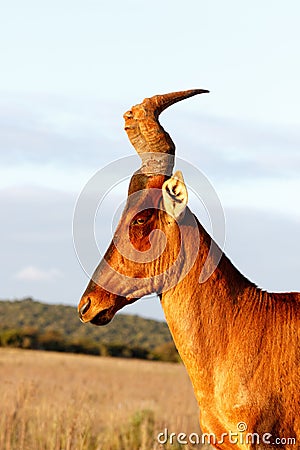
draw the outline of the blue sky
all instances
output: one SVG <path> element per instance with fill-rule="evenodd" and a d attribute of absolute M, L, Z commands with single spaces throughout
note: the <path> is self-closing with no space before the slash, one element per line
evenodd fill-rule
<path fill-rule="evenodd" d="M 296 0 L 253 2 L 226 1 L 142 2 L 137 0 L 104 2 L 94 1 L 11 1 L 2 6 L 0 34 L 1 40 L 0 128 L 1 132 L 0 163 L 0 205 L 3 217 L 0 244 L 2 250 L 1 299 L 31 295 L 40 300 L 76 304 L 88 281 L 77 260 L 72 242 L 72 217 L 77 197 L 86 183 L 97 170 L 114 160 L 134 153 L 123 130 L 123 113 L 132 105 L 151 95 L 196 87 L 208 88 L 212 93 L 190 99 L 173 107 L 162 115 L 162 122 L 175 141 L 178 155 L 201 169 L 211 181 L 222 202 L 226 218 L 226 252 L 243 273 L 264 288 L 271 290 L 299 290 L 300 154 L 300 63 L 299 53 L 300 31 L 298 24 L 300 5 Z M 162 317 L 158 302 L 152 299 L 135 304 L 127 310 L 151 317 Z M 111 197 L 118 204 L 125 195 L 126 185 Z M 109 233 L 103 228 L 104 247 L 110 238 Z M 192 206 L 196 214 L 198 206 L 195 200 Z M 110 220 L 108 210 L 105 222 Z"/>

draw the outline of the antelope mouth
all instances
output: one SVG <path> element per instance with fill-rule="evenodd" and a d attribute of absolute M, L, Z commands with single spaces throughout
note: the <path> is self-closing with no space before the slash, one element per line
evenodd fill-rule
<path fill-rule="evenodd" d="M 89 321 L 94 325 L 99 326 L 103 326 L 108 324 L 113 318 L 115 314 L 113 308 L 111 307 L 106 309 L 105 309 L 96 314 L 96 316 L 92 319 Z"/>

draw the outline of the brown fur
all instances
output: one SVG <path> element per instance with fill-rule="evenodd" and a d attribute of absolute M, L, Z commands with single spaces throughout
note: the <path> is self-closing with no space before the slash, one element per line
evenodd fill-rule
<path fill-rule="evenodd" d="M 161 302 L 173 338 L 191 379 L 201 412 L 201 427 L 205 433 L 214 433 L 219 440 L 223 432 L 236 432 L 238 423 L 242 421 L 248 425 L 247 432 L 270 433 L 275 437 L 285 438 L 296 437 L 300 440 L 300 399 L 299 394 L 300 376 L 299 372 L 300 354 L 299 342 L 300 328 L 300 293 L 275 294 L 262 291 L 244 277 L 224 255 L 212 276 L 203 284 L 199 284 L 199 275 L 209 252 L 210 238 L 201 225 L 197 223 L 200 240 L 200 250 L 194 265 L 186 277 L 170 290 L 161 294 Z M 112 266 L 130 276 L 151 278 L 173 264 L 179 253 L 180 242 L 178 226 L 166 213 L 153 209 L 137 214 L 129 214 L 129 204 L 124 212 L 128 222 L 132 219 L 129 227 L 131 244 L 141 252 L 149 250 L 149 233 L 159 227 L 167 237 L 167 246 L 161 257 L 152 263 L 134 263 L 123 258 L 112 243 L 106 257 Z M 134 280 L 122 297 L 113 295 L 91 282 L 80 304 L 84 304 L 88 296 L 93 304 L 84 317 L 84 321 L 90 321 L 100 311 L 111 308 L 111 318 L 115 312 L 129 302 L 136 300 Z M 185 258 L 181 267 L 186 263 L 195 241 L 195 227 L 191 212 L 187 210 L 182 226 L 186 229 L 184 246 Z M 252 448 L 248 445 L 224 443 L 219 448 L 226 449 L 233 448 L 237 449 Z M 161 289 L 150 281 L 141 294 L 146 294 Z M 145 224 L 139 225 L 136 221 L 138 216 L 148 218 Z M 116 235 L 121 234 L 125 222 L 121 219 Z"/>

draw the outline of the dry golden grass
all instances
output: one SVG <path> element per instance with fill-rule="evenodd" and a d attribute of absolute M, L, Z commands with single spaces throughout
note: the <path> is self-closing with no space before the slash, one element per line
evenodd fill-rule
<path fill-rule="evenodd" d="M 199 433 L 198 416 L 198 409 L 185 368 L 179 364 L 87 356 L 13 349 L 0 349 L 1 405 L 0 428 L 0 450 L 114 450 L 189 449 L 187 445 L 180 447 L 178 444 L 159 446 L 156 439 L 158 433 L 163 431 L 166 426 L 170 432 Z"/>

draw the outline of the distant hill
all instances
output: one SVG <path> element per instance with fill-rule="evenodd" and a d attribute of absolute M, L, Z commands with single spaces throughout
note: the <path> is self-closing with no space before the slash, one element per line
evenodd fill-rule
<path fill-rule="evenodd" d="M 11 342 L 23 342 L 19 346 L 24 348 L 24 331 L 28 339 L 38 339 L 37 348 L 48 348 L 40 344 L 42 340 L 49 340 L 51 336 L 56 336 L 56 341 L 72 343 L 76 351 L 76 345 L 84 343 L 94 349 L 104 346 L 109 355 L 114 352 L 108 348 L 119 349 L 126 349 L 128 356 L 133 355 L 127 350 L 134 349 L 144 350 L 148 356 L 149 351 L 153 355 L 157 349 L 161 349 L 163 353 L 173 353 L 174 347 L 170 333 L 166 323 L 142 318 L 138 316 L 121 314 L 117 315 L 109 325 L 102 327 L 97 327 L 90 324 L 83 324 L 79 320 L 76 308 L 71 306 L 48 304 L 28 299 L 10 301 L 6 300 L 0 300 L 0 345 L 4 346 Z M 19 337 L 12 337 L 12 330 L 23 330 Z M 107 354 L 102 350 L 99 354 Z M 29 348 L 33 348 L 32 342 Z"/>

